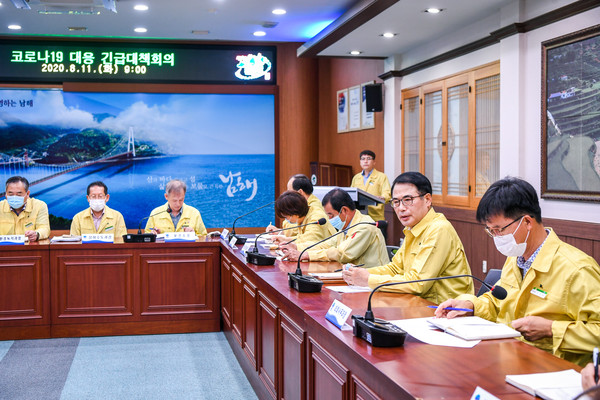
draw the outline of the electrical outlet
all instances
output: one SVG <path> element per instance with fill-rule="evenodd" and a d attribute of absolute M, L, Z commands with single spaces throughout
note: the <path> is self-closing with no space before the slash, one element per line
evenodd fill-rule
<path fill-rule="evenodd" d="M 487 261 L 485 260 L 483 260 L 482 265 L 482 271 L 485 275 L 487 272 Z"/>

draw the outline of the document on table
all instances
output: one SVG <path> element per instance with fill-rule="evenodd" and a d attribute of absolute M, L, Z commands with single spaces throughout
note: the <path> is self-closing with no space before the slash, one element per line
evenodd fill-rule
<path fill-rule="evenodd" d="M 51 243 L 66 242 L 80 242 L 81 240 L 81 236 L 76 235 L 72 235 L 64 234 L 66 235 L 59 236 L 55 236 L 51 239 Z"/>
<path fill-rule="evenodd" d="M 341 285 L 339 286 L 326 286 L 326 288 L 339 293 L 356 293 L 367 292 L 371 292 L 372 289 L 368 287 L 354 286 L 349 286 Z"/>
<path fill-rule="evenodd" d="M 442 331 L 429 323 L 430 317 L 419 318 L 389 321 L 404 330 L 411 336 L 418 340 L 428 344 L 452 347 L 471 348 L 478 344 L 481 340 L 473 340 L 469 341 L 453 336 Z"/>
<path fill-rule="evenodd" d="M 581 374 L 572 369 L 555 372 L 530 374 L 512 375 L 507 375 L 505 381 L 534 396 L 538 396 L 546 400 L 553 400 L 572 399 L 582 392 Z"/>
<path fill-rule="evenodd" d="M 450 319 L 444 318 L 430 318 L 429 323 L 441 329 L 450 334 L 461 338 L 465 340 L 481 340 L 507 338 L 518 337 L 522 335 L 517 331 L 504 324 L 489 321 L 476 316 L 468 316 Z"/>

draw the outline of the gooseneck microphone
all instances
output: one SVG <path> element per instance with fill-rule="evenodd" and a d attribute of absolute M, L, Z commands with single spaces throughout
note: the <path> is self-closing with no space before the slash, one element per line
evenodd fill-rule
<path fill-rule="evenodd" d="M 172 210 L 170 206 L 168 205 L 166 210 L 163 210 L 156 213 L 148 216 L 141 219 L 138 226 L 138 230 L 137 234 L 127 234 L 123 235 L 124 242 L 129 243 L 139 243 L 156 242 L 156 235 L 152 233 L 142 233 L 141 226 L 143 221 L 155 216 L 161 214 L 165 212 L 171 213 Z"/>
<path fill-rule="evenodd" d="M 236 218 L 233 222 L 232 231 L 230 232 L 228 240 L 232 240 L 230 239 L 234 237 L 236 238 L 236 243 L 239 244 L 243 244 L 245 243 L 247 239 L 246 237 L 238 236 L 235 233 L 235 225 L 237 221 L 238 220 L 246 216 L 255 212 L 271 205 L 275 203 L 275 200 L 267 204 L 261 206 L 251 211 Z"/>
<path fill-rule="evenodd" d="M 493 296 L 501 300 L 505 299 L 507 295 L 506 289 L 500 286 L 491 286 L 482 280 L 472 275 L 464 274 L 459 275 L 439 277 L 408 281 L 384 283 L 375 287 L 372 291 L 369 297 L 367 310 L 364 317 L 356 315 L 351 316 L 354 322 L 354 327 L 353 331 L 354 335 L 366 341 L 375 347 L 391 347 L 402 346 L 406 336 L 406 332 L 398 327 L 388 322 L 380 320 L 376 322 L 371 307 L 371 301 L 372 297 L 377 290 L 383 287 L 404 284 L 468 277 L 477 280 L 490 289 Z"/>
<path fill-rule="evenodd" d="M 379 227 L 384 221 L 379 221 L 377 222 L 360 222 L 339 231 L 334 234 L 307 247 L 301 252 L 298 258 L 296 271 L 293 273 L 288 273 L 288 280 L 290 288 L 294 289 L 300 292 L 320 292 L 322 288 L 323 282 L 316 277 L 303 275 L 300 265 L 303 254 L 309 249 L 353 228 L 359 225 L 371 225 Z"/>
<path fill-rule="evenodd" d="M 327 223 L 327 218 L 321 218 L 317 221 L 311 222 L 306 224 L 275 230 L 268 232 L 264 232 L 258 235 L 255 240 L 254 247 L 252 251 L 247 252 L 246 257 L 247 262 L 257 265 L 265 266 L 274 264 L 276 257 L 264 254 L 259 253 L 257 244 L 259 237 L 264 235 L 298 228 L 303 227 L 310 225 L 323 225 Z"/>

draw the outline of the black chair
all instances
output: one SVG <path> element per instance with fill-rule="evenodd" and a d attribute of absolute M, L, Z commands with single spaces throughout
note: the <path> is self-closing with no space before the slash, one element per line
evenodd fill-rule
<path fill-rule="evenodd" d="M 395 255 L 399 248 L 399 246 L 386 245 L 388 246 L 386 246 L 388 253 L 388 254 L 390 261 L 391 261 L 394 255 Z"/>
<path fill-rule="evenodd" d="M 484 282 L 491 286 L 493 286 L 500 278 L 502 270 L 500 269 L 490 269 L 487 274 L 484 280 Z M 477 296 L 479 296 L 483 294 L 489 290 L 488 286 L 482 285 L 479 290 L 477 294 Z"/>

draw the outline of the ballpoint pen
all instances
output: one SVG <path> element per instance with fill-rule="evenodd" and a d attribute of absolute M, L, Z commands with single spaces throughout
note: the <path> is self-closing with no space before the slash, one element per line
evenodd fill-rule
<path fill-rule="evenodd" d="M 459 311 L 472 312 L 475 310 L 464 308 L 447 307 L 443 309 L 445 310 L 454 311 Z M 434 305 L 430 305 L 427 307 L 436 309 L 439 307 Z"/>
<path fill-rule="evenodd" d="M 352 266 L 355 268 L 364 266 L 366 264 L 361 264 L 357 265 Z M 334 270 L 334 272 L 340 272 L 345 268 L 339 268 L 341 269 Z"/>
<path fill-rule="evenodd" d="M 597 385 L 599 378 L 598 364 L 599 360 L 599 351 L 598 347 L 595 347 L 593 351 L 593 355 L 594 373 L 594 380 Z"/>

